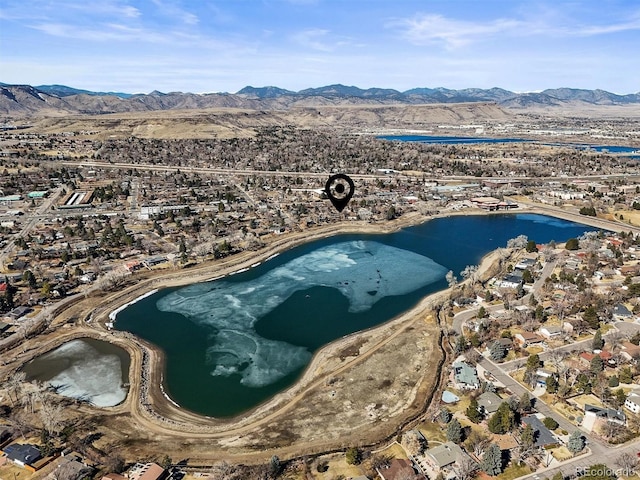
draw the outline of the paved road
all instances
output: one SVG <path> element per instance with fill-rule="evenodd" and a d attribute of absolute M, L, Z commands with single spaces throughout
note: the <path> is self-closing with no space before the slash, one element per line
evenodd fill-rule
<path fill-rule="evenodd" d="M 594 464 L 604 464 L 614 469 L 618 458 L 625 453 L 629 453 L 635 457 L 640 450 L 640 438 L 621 446 L 611 446 L 594 437 L 587 431 L 575 425 L 552 409 L 540 399 L 536 398 L 535 408 L 540 413 L 557 421 L 560 427 L 570 433 L 579 429 L 587 440 L 588 452 L 575 458 L 566 461 L 557 466 L 543 469 L 521 478 L 535 479 L 550 478 L 557 472 L 562 472 L 564 476 L 574 475 L 579 471 L 585 469 Z M 502 365 L 497 365 L 487 358 L 482 357 L 478 364 L 489 372 L 513 394 L 519 396 L 526 392 L 532 395 L 527 389 L 517 382 L 502 369 Z M 640 325 L 626 323 L 629 325 L 640 330 Z"/>
<path fill-rule="evenodd" d="M 458 334 L 461 334 L 463 324 L 470 319 L 475 317 L 480 307 L 481 306 L 477 306 L 457 313 L 454 317 L 452 325 L 453 330 Z M 503 303 L 498 304 L 488 305 L 483 305 L 485 310 L 490 313 L 505 309 Z"/>

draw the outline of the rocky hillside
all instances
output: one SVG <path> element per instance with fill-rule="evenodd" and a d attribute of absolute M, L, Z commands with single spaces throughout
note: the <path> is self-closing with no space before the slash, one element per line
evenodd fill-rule
<path fill-rule="evenodd" d="M 563 88 L 520 94 L 499 88 L 454 90 L 442 88 L 417 88 L 401 92 L 396 90 L 379 88 L 361 89 L 353 86 L 333 85 L 317 88 L 311 88 L 295 92 L 276 87 L 246 87 L 234 94 L 226 93 L 197 94 L 178 92 L 164 93 L 156 91 L 148 94 L 131 94 L 108 92 L 92 92 L 59 85 L 34 86 L 0 84 L 0 114 L 15 116 L 87 114 L 94 115 L 133 112 L 146 112 L 171 110 L 226 108 L 279 111 L 302 108 L 337 106 L 376 106 L 475 103 L 493 103 L 506 108 L 522 108 L 573 105 L 628 105 L 640 103 L 640 94 L 618 95 L 601 90 L 586 90 Z"/>

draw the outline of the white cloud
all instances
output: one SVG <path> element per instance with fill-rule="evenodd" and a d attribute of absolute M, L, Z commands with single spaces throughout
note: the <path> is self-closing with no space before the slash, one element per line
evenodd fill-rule
<path fill-rule="evenodd" d="M 636 18 L 636 19 L 625 22 L 609 24 L 610 25 L 595 25 L 579 26 L 570 30 L 567 33 L 578 36 L 590 36 L 617 33 L 628 31 L 640 30 L 640 18 Z"/>
<path fill-rule="evenodd" d="M 92 28 L 81 28 L 75 25 L 60 23 L 40 23 L 31 27 L 52 36 L 97 42 L 117 41 L 121 42 L 132 41 L 138 41 L 154 43 L 167 43 L 171 41 L 170 35 L 161 34 L 136 27 L 121 24 L 109 23 L 95 26 Z"/>
<path fill-rule="evenodd" d="M 410 42 L 417 45 L 442 44 L 448 48 L 457 48 L 486 37 L 507 32 L 513 32 L 522 27 L 524 22 L 511 19 L 499 19 L 484 23 L 449 19 L 439 14 L 424 14 L 411 18 L 393 22 L 388 25 L 404 29 L 403 36 Z"/>
<path fill-rule="evenodd" d="M 324 29 L 308 29 L 297 33 L 292 36 L 293 40 L 297 43 L 305 47 L 320 51 L 327 52 L 331 51 L 335 48 L 327 40 L 329 31 Z"/>
<path fill-rule="evenodd" d="M 160 13 L 168 17 L 176 18 L 183 23 L 187 25 L 195 25 L 199 23 L 199 18 L 194 14 L 184 9 L 176 2 L 164 0 L 152 0 L 152 2 L 158 9 Z"/>
<path fill-rule="evenodd" d="M 599 24 L 589 23 L 580 23 L 574 19 L 561 18 L 550 15 L 537 18 L 533 17 L 529 19 L 507 18 L 501 18 L 485 21 L 470 21 L 448 18 L 439 14 L 419 14 L 412 17 L 392 21 L 388 23 L 386 27 L 399 29 L 403 38 L 415 45 L 442 45 L 448 49 L 454 49 L 474 43 L 501 36 L 517 37 L 534 36 L 544 36 L 552 38 L 573 37 L 586 37 L 611 34 L 629 31 L 640 30 L 640 16 L 635 15 L 624 21 Z"/>

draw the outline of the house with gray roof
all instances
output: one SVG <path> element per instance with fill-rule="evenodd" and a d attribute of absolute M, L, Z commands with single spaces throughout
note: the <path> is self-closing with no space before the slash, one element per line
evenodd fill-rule
<path fill-rule="evenodd" d="M 453 380 L 456 388 L 464 390 L 473 390 L 480 387 L 480 383 L 477 372 L 476 367 L 469 364 L 463 361 L 458 361 L 453 364 Z"/>
<path fill-rule="evenodd" d="M 555 436 L 542 422 L 536 415 L 530 415 L 522 418 L 523 426 L 529 425 L 533 428 L 535 446 L 543 448 L 558 445 L 559 443 Z"/>
<path fill-rule="evenodd" d="M 624 320 L 633 317 L 633 313 L 623 304 L 619 304 L 614 307 L 614 308 L 612 312 L 614 319 L 619 320 Z"/>
<path fill-rule="evenodd" d="M 626 426 L 626 416 L 623 411 L 609 408 L 604 408 L 588 404 L 584 404 L 584 415 L 581 424 L 582 427 L 589 431 L 593 431 L 598 425 L 602 425 L 605 422 L 609 422 L 616 423 L 622 426 Z"/>
<path fill-rule="evenodd" d="M 478 407 L 481 413 L 485 415 L 490 415 L 496 412 L 504 400 L 496 394 L 492 392 L 483 392 L 478 398 Z"/>
<path fill-rule="evenodd" d="M 450 467 L 462 458 L 468 456 L 459 446 L 452 442 L 449 441 L 427 450 L 423 456 L 430 467 L 437 471 Z"/>

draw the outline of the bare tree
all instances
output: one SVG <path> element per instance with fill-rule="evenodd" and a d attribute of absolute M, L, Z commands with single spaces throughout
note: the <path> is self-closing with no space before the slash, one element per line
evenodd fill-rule
<path fill-rule="evenodd" d="M 55 403 L 50 397 L 43 400 L 41 406 L 39 413 L 44 428 L 50 435 L 57 434 L 63 424 L 62 415 L 63 409 L 61 404 Z"/>
<path fill-rule="evenodd" d="M 478 266 L 476 265 L 468 265 L 462 270 L 461 275 L 465 280 L 469 280 L 469 281 L 472 286 L 477 282 L 478 278 Z"/>
<path fill-rule="evenodd" d="M 615 462 L 616 466 L 617 466 L 625 471 L 622 473 L 625 477 L 630 476 L 636 473 L 635 471 L 638 466 L 638 458 L 634 455 L 630 453 L 625 452 L 616 459 Z"/>
<path fill-rule="evenodd" d="M 622 434 L 625 430 L 620 424 L 610 421 L 605 421 L 601 428 L 601 432 L 604 437 L 608 439 L 613 439 L 618 436 Z"/>
<path fill-rule="evenodd" d="M 470 480 L 475 477 L 478 467 L 477 463 L 471 458 L 465 454 L 458 459 L 453 468 L 453 470 L 458 480 Z"/>
<path fill-rule="evenodd" d="M 424 445 L 422 439 L 418 433 L 414 430 L 410 430 L 403 435 L 401 444 L 408 454 L 412 456 L 418 455 L 422 453 L 424 449 Z"/>
<path fill-rule="evenodd" d="M 242 474 L 237 467 L 223 460 L 214 464 L 211 469 L 210 472 L 212 480 L 238 480 L 242 478 Z"/>
<path fill-rule="evenodd" d="M 470 451 L 472 451 L 475 456 L 478 457 L 482 454 L 491 443 L 490 438 L 486 435 L 480 432 L 473 430 L 466 441 L 466 445 Z"/>
<path fill-rule="evenodd" d="M 481 356 L 479 352 L 474 348 L 469 348 L 464 354 L 465 359 L 472 364 L 476 364 L 480 360 Z"/>
<path fill-rule="evenodd" d="M 10 375 L 5 384 L 7 392 L 11 401 L 14 406 L 18 402 L 21 395 L 22 385 L 26 377 L 26 373 L 22 371 L 17 371 Z"/>
<path fill-rule="evenodd" d="M 406 467 L 398 471 L 398 472 L 394 478 L 396 480 L 419 480 L 422 478 L 410 467 Z"/>
<path fill-rule="evenodd" d="M 449 289 L 455 287 L 457 283 L 457 279 L 452 270 L 449 270 L 446 275 L 445 278 L 447 281 Z"/>
<path fill-rule="evenodd" d="M 520 235 L 516 237 L 508 240 L 507 243 L 507 248 L 516 249 L 521 249 L 526 247 L 528 241 L 528 237 L 525 235 Z"/>
<path fill-rule="evenodd" d="M 609 346 L 610 350 L 614 353 L 616 353 L 620 351 L 622 347 L 621 342 L 624 338 L 624 334 L 618 330 L 612 330 L 611 332 L 607 333 L 606 338 L 606 342 Z"/>

